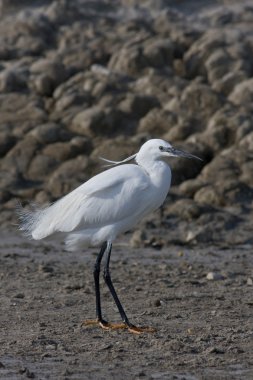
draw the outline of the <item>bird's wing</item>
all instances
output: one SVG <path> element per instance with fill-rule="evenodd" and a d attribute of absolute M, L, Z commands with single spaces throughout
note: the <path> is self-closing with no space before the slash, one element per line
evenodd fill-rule
<path fill-rule="evenodd" d="M 41 211 L 41 216 L 38 220 L 32 235 L 35 238 L 40 239 L 58 231 L 65 232 L 70 232 L 74 230 L 80 230 L 88 228 L 99 228 L 109 224 L 113 224 L 130 216 L 139 211 L 141 212 L 147 207 L 144 194 L 150 184 L 148 175 L 137 165 L 125 165 L 122 167 L 115 167 L 99 174 L 76 189 L 46 209 Z"/>

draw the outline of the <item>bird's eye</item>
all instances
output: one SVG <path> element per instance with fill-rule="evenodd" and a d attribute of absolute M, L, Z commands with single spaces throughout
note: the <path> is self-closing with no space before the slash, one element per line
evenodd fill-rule
<path fill-rule="evenodd" d="M 164 147 L 163 146 L 159 146 L 159 150 L 162 151 L 164 150 Z"/>

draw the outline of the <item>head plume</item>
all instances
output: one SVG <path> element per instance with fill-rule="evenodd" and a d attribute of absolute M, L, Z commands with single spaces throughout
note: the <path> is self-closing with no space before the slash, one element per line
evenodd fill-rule
<path fill-rule="evenodd" d="M 128 157 L 121 161 L 116 161 L 105 159 L 107 158 L 99 157 L 99 158 L 104 161 L 108 163 L 109 164 L 104 165 L 104 167 L 116 166 L 122 164 L 123 164 L 132 160 L 136 158 L 137 153 L 134 154 Z"/>

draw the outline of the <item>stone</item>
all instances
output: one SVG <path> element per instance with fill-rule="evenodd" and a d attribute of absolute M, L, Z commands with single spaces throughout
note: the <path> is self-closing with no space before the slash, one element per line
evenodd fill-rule
<path fill-rule="evenodd" d="M 34 138 L 40 143 L 43 145 L 47 144 L 51 144 L 60 141 L 67 141 L 73 136 L 71 132 L 70 132 L 62 125 L 50 122 L 51 123 L 42 124 L 37 126 L 30 131 L 28 135 Z"/>
<path fill-rule="evenodd" d="M 22 72 L 20 72 L 12 70 L 7 70 L 7 69 L 0 72 L 0 92 L 6 93 L 7 92 L 21 91 L 25 89 L 27 87 L 25 78 L 24 74 L 22 77 Z"/>
<path fill-rule="evenodd" d="M 121 129 L 120 120 L 121 122 L 122 113 L 120 110 L 109 108 L 102 109 L 102 108 L 98 106 L 94 106 L 87 109 L 77 114 L 72 123 L 70 127 L 72 131 L 82 135 L 92 137 L 98 135 L 109 136 L 117 132 L 116 131 Z"/>
<path fill-rule="evenodd" d="M 105 117 L 105 116 L 104 112 L 99 108 L 100 107 L 94 106 L 78 113 L 74 119 L 70 128 L 75 132 L 82 134 L 87 136 L 92 135 L 93 130 L 97 130 L 103 122 Z"/>
<path fill-rule="evenodd" d="M 91 151 L 91 143 L 89 139 L 84 137 L 76 137 L 67 142 L 58 142 L 51 144 L 47 145 L 43 150 L 43 155 L 51 157 L 60 162 L 62 162 L 70 159 L 75 157 L 80 154 L 89 154 Z"/>
<path fill-rule="evenodd" d="M 90 99 L 87 94 L 81 94 L 73 92 L 69 93 L 63 94 L 63 96 L 59 98 L 55 104 L 55 111 L 58 112 L 63 112 L 67 109 L 71 107 L 76 106 L 80 107 L 80 112 L 83 107 L 83 106 L 89 103 Z M 55 97 L 55 92 L 54 95 Z"/>
<path fill-rule="evenodd" d="M 197 219 L 201 214 L 203 210 L 203 208 L 197 204 L 197 203 L 192 200 L 188 199 L 180 199 L 175 202 L 167 207 L 165 213 L 171 216 L 176 216 L 188 221 L 195 219 Z"/>
<path fill-rule="evenodd" d="M 159 101 L 154 96 L 142 95 L 132 94 L 128 94 L 126 98 L 119 103 L 118 108 L 121 111 L 128 114 L 131 114 L 131 117 L 138 118 L 145 116 L 152 108 L 159 106 Z"/>
<path fill-rule="evenodd" d="M 176 124 L 177 119 L 175 114 L 157 107 L 152 109 L 143 117 L 142 117 L 139 123 L 137 131 L 140 133 L 144 133 L 142 132 L 148 133 L 151 135 L 158 135 L 156 134 L 162 135 L 164 134 L 171 128 Z"/>
<path fill-rule="evenodd" d="M 226 73 L 221 79 L 214 80 L 212 84 L 212 88 L 216 91 L 222 93 L 227 96 L 232 92 L 235 87 L 236 86 L 245 80 L 246 80 L 246 76 L 244 72 L 242 71 L 234 71 Z"/>
<path fill-rule="evenodd" d="M 195 193 L 203 187 L 205 187 L 206 183 L 197 178 L 195 179 L 191 179 L 187 180 L 180 184 L 179 189 L 180 193 L 188 197 L 193 197 Z"/>
<path fill-rule="evenodd" d="M 244 105 L 248 103 L 252 103 L 253 99 L 253 79 L 247 79 L 242 82 L 237 84 L 234 88 L 228 99 L 233 103 L 237 105 Z"/>
<path fill-rule="evenodd" d="M 241 170 L 242 173 L 240 177 L 241 181 L 242 181 L 251 188 L 253 187 L 253 180 L 252 176 L 253 164 L 253 160 L 246 162 L 242 165 Z"/>
<path fill-rule="evenodd" d="M 12 131 L 12 134 L 15 138 L 22 139 L 27 132 L 29 130 L 37 124 L 40 124 L 46 120 L 47 120 L 47 114 L 45 110 L 43 101 L 35 96 L 32 96 L 28 94 L 19 92 L 20 93 L 13 93 L 0 94 L 1 125 L 5 125 L 9 127 L 7 128 Z"/>
<path fill-rule="evenodd" d="M 46 74 L 42 74 L 38 76 L 37 76 L 34 81 L 34 86 L 37 93 L 44 96 L 51 96 L 54 90 L 54 83 L 52 79 Z"/>
<path fill-rule="evenodd" d="M 253 129 L 253 124 L 251 119 L 249 118 L 245 118 L 245 121 L 244 119 L 236 132 L 236 141 L 239 141 L 240 146 L 243 146 L 245 142 L 247 143 L 248 136 L 251 134 L 250 140 L 252 141 L 252 147 L 253 145 L 253 133 L 252 135 Z"/>
<path fill-rule="evenodd" d="M 148 66 L 148 62 L 145 56 L 144 56 L 142 47 L 138 46 L 133 46 L 129 47 L 124 45 L 119 51 L 117 51 L 111 56 L 108 67 L 118 72 L 126 74 L 131 76 L 135 76 L 139 74 L 144 68 Z"/>
<path fill-rule="evenodd" d="M 209 87 L 205 84 L 197 83 L 198 82 L 193 82 L 185 88 L 180 96 L 176 98 L 171 102 L 167 104 L 166 108 L 172 112 L 174 112 L 180 115 L 183 108 L 184 114 L 188 117 L 199 121 L 203 125 L 218 109 L 222 107 L 224 100 L 220 95 L 216 93 Z"/>
<path fill-rule="evenodd" d="M 2 130 L 4 131 L 0 131 L 0 157 L 2 157 L 14 146 L 16 142 L 16 138 L 8 132 L 8 130 Z M 5 128 L 7 129 L 7 127 Z"/>
<path fill-rule="evenodd" d="M 231 70 L 233 62 L 231 58 L 225 49 L 226 48 L 219 48 L 214 51 L 208 58 L 205 62 L 205 66 L 207 71 L 208 82 L 212 83 L 220 79 Z"/>
<path fill-rule="evenodd" d="M 206 276 L 207 280 L 217 281 L 219 280 L 223 280 L 224 278 L 224 276 L 219 273 L 215 272 L 208 272 Z"/>
<path fill-rule="evenodd" d="M 1 12 L 5 12 L 11 10 L 16 7 L 25 6 L 29 5 L 29 0 L 1 0 L 0 3 L 0 10 Z"/>
<path fill-rule="evenodd" d="M 4 203 L 10 200 L 12 196 L 11 193 L 5 190 L 0 189 L 0 204 Z"/>
<path fill-rule="evenodd" d="M 52 171 L 56 169 L 56 168 L 59 164 L 59 160 L 58 160 L 53 157 L 51 157 L 42 153 L 43 154 L 38 153 L 32 160 L 27 171 L 27 177 L 33 180 L 42 180 L 46 178 Z"/>
<path fill-rule="evenodd" d="M 20 172 L 25 174 L 29 167 L 31 161 L 36 154 L 39 147 L 38 142 L 32 137 L 28 136 L 20 141 L 9 151 L 5 157 L 2 162 L 2 170 L 10 170 L 11 168 L 15 168 Z"/>
<path fill-rule="evenodd" d="M 194 77 L 200 76 L 207 77 L 207 72 L 205 66 L 205 62 L 209 57 L 214 52 L 226 46 L 226 39 L 224 33 L 222 33 L 220 29 L 208 29 L 203 35 L 192 44 L 184 56 L 185 68 L 187 77 L 191 79 L 196 78 Z"/>
<path fill-rule="evenodd" d="M 30 72 L 34 78 L 34 84 L 36 91 L 42 95 L 51 96 L 53 92 L 56 87 L 67 79 L 67 72 L 64 65 L 61 62 L 48 59 L 41 59 L 32 64 L 30 68 Z"/>
<path fill-rule="evenodd" d="M 39 204 L 46 204 L 50 203 L 51 199 L 50 193 L 47 191 L 41 190 L 43 191 L 39 191 L 36 195 L 35 198 L 35 202 Z"/>
<path fill-rule="evenodd" d="M 202 180 L 210 183 L 215 184 L 218 178 L 226 179 L 226 183 L 228 181 L 238 181 L 238 177 L 239 169 L 236 163 L 231 158 L 222 156 L 221 155 L 217 155 L 213 160 L 204 167 L 201 173 L 200 179 L 202 179 Z"/>
<path fill-rule="evenodd" d="M 56 171 L 52 174 L 47 182 L 46 186 L 46 190 L 50 193 L 52 198 L 58 198 L 66 194 L 87 180 L 89 172 L 88 173 L 87 169 L 89 165 L 89 161 L 87 157 L 83 156 L 77 156 L 79 157 L 69 160 L 65 161 L 62 165 L 60 165 Z"/>
<path fill-rule="evenodd" d="M 70 141 L 71 146 L 75 149 L 76 152 L 81 153 L 86 155 L 90 155 L 94 147 L 91 139 L 81 136 L 74 136 Z"/>
<path fill-rule="evenodd" d="M 146 240 L 147 242 L 147 236 L 145 232 L 146 231 L 140 230 L 136 230 L 133 234 L 130 240 L 130 246 L 134 248 L 139 248 L 144 246 L 145 242 Z"/>
<path fill-rule="evenodd" d="M 174 142 L 172 143 L 179 141 L 183 141 L 195 131 L 193 130 L 196 130 L 195 124 L 194 126 L 193 123 L 185 121 L 181 119 L 173 126 L 163 135 L 164 139 L 167 141 Z"/>
<path fill-rule="evenodd" d="M 209 185 L 207 185 L 201 188 L 195 193 L 194 198 L 195 201 L 201 204 L 207 204 L 213 206 L 222 206 L 225 204 L 225 200 L 224 199 L 215 188 L 216 187 Z"/>
<path fill-rule="evenodd" d="M 144 57 L 147 59 L 149 66 L 157 67 L 158 68 L 160 67 L 172 65 L 174 54 L 174 45 L 171 41 L 170 39 L 159 39 L 156 37 L 155 39 L 149 40 L 148 41 L 145 45 L 145 47 L 143 53 Z"/>

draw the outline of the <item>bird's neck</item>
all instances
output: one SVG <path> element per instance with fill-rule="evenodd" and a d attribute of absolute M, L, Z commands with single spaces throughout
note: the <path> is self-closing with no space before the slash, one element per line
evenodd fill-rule
<path fill-rule="evenodd" d="M 140 167 L 142 167 L 149 176 L 151 180 L 155 186 L 159 187 L 164 185 L 164 186 L 169 188 L 170 187 L 171 179 L 171 171 L 169 165 L 165 162 L 161 160 L 153 161 L 146 160 L 142 162 L 137 162 Z"/>

